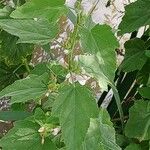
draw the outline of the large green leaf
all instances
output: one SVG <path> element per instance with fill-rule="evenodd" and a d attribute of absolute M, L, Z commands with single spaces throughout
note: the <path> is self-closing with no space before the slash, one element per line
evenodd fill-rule
<path fill-rule="evenodd" d="M 125 128 L 125 132 L 126 136 L 130 137 L 131 138 L 136 138 L 140 141 L 146 140 L 150 140 L 150 103 L 149 101 L 145 101 L 141 100 L 136 102 L 135 102 L 134 106 L 130 109 L 129 114 L 129 119 L 127 123 Z"/>
<path fill-rule="evenodd" d="M 139 92 L 142 96 L 144 98 L 150 99 L 150 87 L 143 87 L 138 90 Z"/>
<path fill-rule="evenodd" d="M 8 134 L 3 137 L 0 141 L 0 145 L 3 149 L 4 150 L 39 150 L 56 150 L 56 148 L 55 146 L 49 138 L 45 138 L 44 143 L 42 143 L 42 139 L 39 132 L 38 131 L 40 128 L 41 127 L 37 124 L 27 120 L 22 120 L 24 121 L 19 121 L 14 124 L 14 128 L 11 129 L 8 133 Z"/>
<path fill-rule="evenodd" d="M 114 74 L 115 73 L 115 69 L 113 73 L 113 70 L 108 70 L 106 69 L 111 68 L 111 63 L 109 67 L 105 66 L 105 64 L 103 64 L 102 59 L 99 52 L 98 54 L 97 52 L 97 55 L 81 56 L 80 55 L 80 60 L 79 60 L 81 64 L 87 73 L 91 76 L 97 79 L 98 82 L 101 89 L 102 90 L 106 90 L 107 92 L 107 85 L 109 84 L 112 88 L 116 101 L 119 112 L 123 124 L 123 112 L 121 106 L 120 98 L 118 94 L 118 92 L 114 84 L 113 79 L 115 77 L 109 76 L 111 75 L 106 73 L 110 73 Z"/>
<path fill-rule="evenodd" d="M 120 25 L 119 24 L 119 29 L 121 29 L 121 34 L 132 32 L 138 29 L 139 27 L 147 25 L 150 25 L 150 0 L 138 0 L 134 3 L 131 3 L 131 4 L 125 7 L 125 16 L 124 16 L 122 21 Z"/>
<path fill-rule="evenodd" d="M 0 50 L 1 57 L 5 58 L 5 60 L 8 60 L 6 61 L 10 63 L 8 64 L 18 64 L 22 63 L 23 59 L 27 57 L 27 56 L 32 54 L 33 48 L 34 47 L 29 44 L 17 44 L 18 38 L 18 37 L 11 35 L 4 31 L 0 34 L 2 41 L 1 47 Z"/>
<path fill-rule="evenodd" d="M 20 43 L 30 43 L 39 44 L 43 44 L 43 45 L 48 43 L 56 36 L 57 32 L 57 25 L 52 23 L 50 23 L 46 20 L 39 20 L 25 19 L 21 20 L 23 19 L 1 19 L 0 22 L 0 27 L 4 30 L 11 34 L 19 37 L 20 39 L 17 41 Z"/>
<path fill-rule="evenodd" d="M 81 41 L 83 48 L 87 52 L 91 54 L 96 54 L 94 55 L 81 56 L 80 58 L 80 61 L 87 73 L 91 74 L 92 75 L 96 78 L 97 78 L 100 86 L 103 90 L 107 90 L 107 88 L 108 82 L 113 81 L 115 75 L 116 67 L 116 59 L 115 48 L 119 47 L 118 46 L 118 43 L 115 37 L 112 32 L 110 27 L 105 25 L 101 26 L 102 25 L 96 25 L 95 27 L 90 30 L 86 29 L 83 29 L 82 31 L 81 38 L 82 36 Z"/>
<path fill-rule="evenodd" d="M 101 109 L 100 111 L 99 118 L 97 119 L 91 119 L 90 126 L 87 133 L 85 140 L 83 144 L 83 149 L 86 150 L 121 150 L 121 148 L 116 144 L 115 135 L 115 131 L 111 122 L 110 119 L 109 115 L 106 110 Z"/>
<path fill-rule="evenodd" d="M 62 16 L 66 11 L 65 4 L 64 6 L 65 0 L 43 0 L 45 1 L 37 0 L 32 0 L 27 2 L 23 5 L 19 7 L 14 11 L 12 13 L 10 16 L 14 18 L 46 18 L 50 20 L 51 21 L 53 21 L 59 19 L 59 16 Z"/>
<path fill-rule="evenodd" d="M 110 27 L 106 25 L 100 26 L 102 25 L 96 25 L 96 26 L 89 30 L 84 28 L 83 30 L 82 28 L 81 40 L 82 46 L 85 51 L 94 55 L 84 55 L 80 56 L 79 61 L 81 65 L 89 75 L 97 79 L 101 90 L 103 90 L 107 91 L 107 88 L 108 84 L 112 87 L 116 101 L 122 121 L 123 123 L 123 113 L 121 108 L 120 99 L 117 91 L 114 85 L 113 81 L 115 76 L 116 66 L 116 60 L 115 47 L 116 49 L 119 45 L 116 38 L 115 37 L 112 32 Z"/>
<path fill-rule="evenodd" d="M 11 103 L 16 103 L 23 102 L 23 103 L 25 102 L 33 99 L 34 100 L 40 99 L 45 93 L 46 95 L 47 90 L 48 90 L 47 86 L 48 80 L 48 74 L 44 74 L 40 76 L 32 75 L 24 79 L 20 80 L 18 80 L 11 85 L 7 87 L 0 92 L 0 97 L 11 96 Z"/>
<path fill-rule="evenodd" d="M 77 83 L 78 84 L 72 85 L 67 85 L 62 88 L 59 93 L 59 95 L 53 107 L 53 113 L 54 115 L 58 115 L 59 117 L 62 129 L 62 135 L 64 139 L 67 149 L 68 150 L 76 150 L 80 148 L 85 137 L 87 131 L 90 124 L 90 118 L 96 118 L 98 115 L 98 110 L 96 104 L 96 102 L 91 93 L 87 88 L 82 86 Z"/>
<path fill-rule="evenodd" d="M 143 67 L 147 60 L 147 56 L 145 55 L 145 51 L 146 49 L 144 41 L 140 40 L 142 39 L 134 39 L 130 40 L 125 43 L 125 57 L 123 63 L 121 65 L 121 69 L 123 69 L 123 71 L 127 72 L 136 71 L 134 70 L 139 70 Z"/>

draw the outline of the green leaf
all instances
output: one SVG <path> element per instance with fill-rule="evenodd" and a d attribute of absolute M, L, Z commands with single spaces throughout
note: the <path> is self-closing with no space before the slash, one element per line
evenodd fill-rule
<path fill-rule="evenodd" d="M 59 93 L 59 95 L 54 104 L 52 112 L 53 112 L 53 115 L 55 115 L 59 117 L 61 126 L 62 128 L 62 135 L 64 139 L 67 149 L 68 150 L 76 150 L 80 148 L 85 137 L 87 131 L 90 124 L 90 118 L 96 118 L 98 115 L 98 110 L 96 104 L 96 102 L 91 93 L 87 88 L 82 86 L 78 84 L 74 84 L 76 85 L 67 85 L 62 88 Z"/>
<path fill-rule="evenodd" d="M 75 25 L 77 21 L 77 17 L 73 11 L 72 9 L 68 9 L 68 15 L 67 16 L 71 22 Z"/>
<path fill-rule="evenodd" d="M 146 50 L 145 53 L 147 57 L 150 57 L 150 50 Z"/>
<path fill-rule="evenodd" d="M 111 62 L 111 66 L 115 67 L 112 69 L 116 68 L 116 59 L 115 50 L 118 46 L 119 48 L 119 43 L 118 43 L 116 38 L 111 30 L 112 30 L 111 27 L 110 27 L 106 25 L 97 25 L 90 29 L 83 27 L 80 29 L 81 43 L 82 47 L 86 53 L 95 54 L 99 52 L 102 58 L 102 63 L 104 63 L 104 65 L 109 65 L 109 67 Z"/>
<path fill-rule="evenodd" d="M 20 18 L 18 19 L 23 18 L 45 18 L 49 19 L 50 23 L 51 22 L 55 20 L 58 20 L 60 16 L 64 15 L 66 11 L 66 8 L 64 4 L 65 2 L 65 0 L 43 0 L 45 1 L 37 0 L 32 0 L 27 2 L 23 5 L 19 7 L 14 11 L 12 12 L 10 16 L 13 18 Z"/>
<path fill-rule="evenodd" d="M 33 70 L 32 69 L 31 74 L 42 75 L 44 71 L 45 72 L 50 73 L 54 75 L 56 77 L 66 77 L 67 73 L 68 73 L 67 69 L 62 66 L 58 64 L 48 63 L 39 63 L 41 64 L 37 64 Z"/>
<path fill-rule="evenodd" d="M 130 108 L 129 115 L 129 119 L 126 125 L 125 129 L 125 133 L 127 137 L 132 138 L 136 138 L 140 141 L 146 140 L 150 140 L 150 103 L 149 101 L 145 101 L 141 100 L 136 102 L 135 103 L 131 109 Z"/>
<path fill-rule="evenodd" d="M 112 87 L 116 100 L 116 101 L 122 121 L 123 123 L 123 113 L 121 108 L 120 99 L 117 91 L 114 85 L 113 81 L 115 76 L 116 66 L 116 60 L 115 47 L 116 49 L 119 45 L 116 38 L 115 37 L 112 32 L 110 27 L 106 25 L 100 26 L 102 25 L 96 25 L 95 27 L 88 31 L 88 30 L 83 28 L 82 31 L 81 37 L 81 41 L 83 48 L 87 52 L 94 55 L 83 55 L 79 57 L 79 61 L 81 65 L 89 75 L 97 79 L 97 80 L 102 91 L 107 91 L 107 88 L 108 84 Z"/>
<path fill-rule="evenodd" d="M 129 143 L 130 145 L 131 140 L 130 142 L 130 138 L 129 140 L 125 135 L 119 134 L 117 132 L 116 137 L 116 142 L 119 146 L 123 148 L 127 146 Z"/>
<path fill-rule="evenodd" d="M 115 48 L 119 47 L 118 46 L 118 43 L 115 37 L 111 31 L 111 29 L 110 27 L 105 25 L 101 26 L 99 25 L 97 25 L 89 31 L 87 29 L 83 31 L 81 38 L 83 49 L 87 52 L 96 55 L 93 55 L 81 56 L 80 59 L 81 64 L 87 73 L 88 73 L 97 79 L 98 79 L 99 85 L 102 89 L 103 90 L 107 90 L 107 86 L 110 81 L 114 81 L 113 80 L 115 76 L 116 66 L 116 59 Z"/>
<path fill-rule="evenodd" d="M 56 150 L 56 148 L 55 146 L 49 138 L 45 138 L 44 141 L 43 145 L 42 143 L 42 139 L 39 132 L 38 131 L 40 127 L 40 126 L 35 123 L 32 122 L 27 120 L 22 120 L 24 121 L 19 121 L 14 124 L 14 128 L 11 129 L 8 133 L 8 134 L 3 137 L 0 141 L 0 145 L 3 149 L 4 150 L 21 150 L 19 149 L 26 150 Z"/>
<path fill-rule="evenodd" d="M 142 39 L 134 39 L 130 40 L 125 43 L 125 49 L 126 51 L 124 60 L 122 64 L 121 65 L 121 69 L 126 72 L 130 72 L 132 71 L 139 70 L 143 67 L 147 60 L 147 56 L 145 55 L 145 51 L 146 49 L 144 41 L 140 40 Z"/>
<path fill-rule="evenodd" d="M 21 80 L 19 80 L 15 82 L 11 85 L 7 87 L 0 92 L 0 97 L 12 96 L 11 97 L 11 103 L 17 103 L 21 102 L 23 103 L 33 99 L 34 100 L 39 100 L 45 93 L 46 95 L 47 90 L 48 90 L 47 86 L 48 80 L 48 74 L 44 73 L 46 74 L 44 74 L 40 76 L 33 75 Z"/>
<path fill-rule="evenodd" d="M 12 10 L 13 9 L 7 6 L 3 7 L 5 8 L 0 9 L 0 19 L 4 18 L 8 18 Z"/>
<path fill-rule="evenodd" d="M 114 77 L 115 71 L 115 69 L 112 69 L 110 68 L 115 68 L 110 65 L 108 66 L 103 62 L 102 62 L 103 60 L 101 59 L 103 59 L 100 54 L 100 53 L 95 54 L 97 55 L 83 55 L 79 57 L 79 61 L 81 66 L 85 69 L 86 73 L 90 75 L 90 76 L 96 78 L 98 82 L 101 89 L 101 90 L 106 91 L 107 91 L 107 86 L 110 82 L 110 79 L 112 82 Z M 106 69 L 109 68 L 111 69 L 111 70 Z M 109 75 L 111 74 L 112 76 Z"/>
<path fill-rule="evenodd" d="M 138 90 L 139 92 L 142 96 L 144 98 L 150 99 L 150 87 L 143 87 Z"/>
<path fill-rule="evenodd" d="M 121 31 L 120 33 L 122 34 L 132 32 L 138 29 L 139 27 L 147 25 L 150 25 L 150 0 L 139 0 L 134 3 L 130 3 L 132 4 L 126 6 L 125 9 L 125 16 L 124 16 L 122 21 L 120 25 L 119 24 L 119 28 Z"/>
<path fill-rule="evenodd" d="M 146 63 L 144 65 L 140 71 L 139 70 L 136 76 L 137 83 L 140 84 L 147 85 L 148 86 L 149 79 L 150 75 L 150 68 L 149 70 L 150 66 L 150 60 L 148 59 Z"/>
<path fill-rule="evenodd" d="M 115 135 L 115 131 L 111 122 L 110 119 L 109 115 L 106 110 L 101 109 L 100 111 L 99 118 L 97 119 L 91 119 L 90 126 L 87 133 L 85 140 L 83 144 L 83 149 L 86 150 L 117 150 L 121 150 L 121 148 L 116 144 Z"/>
<path fill-rule="evenodd" d="M 142 150 L 142 149 L 139 144 L 132 144 L 134 143 L 131 144 L 124 149 L 126 150 Z"/>
<path fill-rule="evenodd" d="M 12 121 L 21 120 L 26 118 L 30 116 L 31 114 L 31 113 L 23 111 L 1 111 L 0 114 L 0 120 L 8 121 Z"/>
<path fill-rule="evenodd" d="M 58 77 L 61 76 L 66 77 L 67 73 L 68 73 L 67 69 L 62 66 L 62 65 L 55 64 L 50 67 L 51 71 L 54 75 Z"/>
<path fill-rule="evenodd" d="M 2 38 L 2 42 L 0 51 L 1 57 L 4 57 L 6 61 L 10 63 L 8 64 L 18 64 L 22 63 L 23 59 L 27 57 L 27 56 L 32 54 L 33 48 L 34 47 L 28 44 L 17 44 L 18 38 L 19 37 L 13 36 L 11 35 L 6 32 L 2 32 L 0 35 Z"/>
<path fill-rule="evenodd" d="M 115 74 L 115 70 L 112 69 L 113 70 L 109 70 L 107 69 L 111 69 L 111 65 L 110 63 L 109 66 L 105 66 L 105 64 L 103 64 L 102 59 L 104 58 L 101 58 L 100 53 L 97 53 L 97 55 L 82 56 L 81 55 L 79 59 L 80 63 L 88 74 L 93 77 L 97 79 L 98 82 L 101 89 L 102 90 L 108 91 L 107 90 L 107 85 L 109 84 L 112 88 L 116 101 L 117 105 L 120 115 L 123 124 L 123 112 L 121 106 L 121 104 L 117 89 L 116 88 L 113 81 L 114 75 L 112 74 Z M 109 75 L 111 74 L 112 76 Z"/>
<path fill-rule="evenodd" d="M 27 1 L 25 0 L 18 0 L 20 1 L 16 0 L 13 0 L 13 4 L 14 3 L 16 7 L 18 7 L 22 5 Z"/>
<path fill-rule="evenodd" d="M 45 114 L 41 108 L 37 108 L 35 111 L 34 116 L 35 121 L 40 125 L 42 126 L 43 122 L 44 124 L 46 120 L 46 118 Z"/>
<path fill-rule="evenodd" d="M 31 43 L 44 45 L 50 42 L 56 36 L 57 32 L 57 25 L 53 23 L 50 23 L 46 20 L 37 20 L 37 21 L 29 19 L 19 19 L 21 20 L 13 19 L 1 19 L 0 22 L 0 27 L 4 30 L 11 34 L 19 37 L 18 43 Z"/>
<path fill-rule="evenodd" d="M 51 70 L 51 74 L 53 74 L 57 79 L 57 83 L 61 83 L 65 80 L 67 73 L 68 75 L 68 70 L 62 66 L 57 64 L 54 64 L 50 66 L 49 69 Z"/>
<path fill-rule="evenodd" d="M 56 100 L 57 94 L 58 93 L 51 93 L 46 101 L 43 103 L 42 108 L 45 110 L 51 110 L 52 107 L 55 100 Z"/>
<path fill-rule="evenodd" d="M 31 74 L 39 75 L 39 76 L 46 72 L 49 73 L 50 71 L 47 66 L 47 63 L 43 62 L 45 63 L 41 63 L 37 64 L 31 72 Z"/>

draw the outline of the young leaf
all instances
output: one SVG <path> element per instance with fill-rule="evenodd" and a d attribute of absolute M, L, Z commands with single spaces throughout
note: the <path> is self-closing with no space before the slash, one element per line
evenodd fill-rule
<path fill-rule="evenodd" d="M 150 23 L 150 0 L 139 0 L 134 3 L 131 3 L 131 4 L 125 7 L 125 16 L 124 16 L 122 21 L 120 25 L 119 24 L 119 28 L 121 31 L 120 33 L 122 34 L 132 32 L 136 30 L 140 27 L 142 26 L 149 25 Z"/>
<path fill-rule="evenodd" d="M 45 138 L 44 141 L 44 143 L 42 143 L 42 139 L 39 132 L 38 131 L 40 127 L 39 125 L 30 121 L 26 120 L 22 120 L 15 123 L 13 128 L 8 132 L 8 134 L 3 137 L 0 141 L 0 145 L 3 149 L 4 150 L 21 150 L 19 149 L 26 150 L 56 150 L 56 148 L 55 146 L 49 138 Z"/>
<path fill-rule="evenodd" d="M 132 71 L 139 70 L 143 67 L 147 60 L 147 56 L 145 55 L 145 51 L 146 49 L 144 41 L 140 40 L 142 39 L 134 39 L 130 40 L 125 43 L 125 49 L 126 51 L 124 60 L 122 64 L 121 65 L 121 69 L 126 72 L 130 72 Z"/>
<path fill-rule="evenodd" d="M 32 0 L 27 2 L 23 5 L 19 7 L 14 11 L 12 12 L 10 16 L 13 18 L 20 18 L 18 19 L 25 18 L 47 18 L 50 22 L 54 22 L 52 21 L 60 19 L 59 17 L 63 15 L 64 13 L 65 15 L 66 9 L 66 8 L 64 4 L 65 2 L 65 0 L 43 0 L 45 1 L 37 0 Z"/>
<path fill-rule="evenodd" d="M 37 64 L 31 72 L 31 74 L 40 75 L 38 76 L 43 75 L 41 74 L 48 72 L 46 73 L 50 73 L 50 71 L 47 66 L 47 63 L 43 62 L 45 63 L 41 63 Z"/>
<path fill-rule="evenodd" d="M 65 80 L 67 73 L 68 75 L 68 70 L 62 66 L 57 64 L 53 64 L 55 65 L 49 66 L 49 70 L 50 69 L 52 74 L 57 78 L 57 83 L 61 83 Z"/>
<path fill-rule="evenodd" d="M 23 58 L 25 58 L 29 55 L 31 55 L 33 50 L 33 46 L 32 46 L 29 44 L 17 44 L 18 38 L 18 37 L 12 35 L 7 33 L 7 31 L 6 33 L 5 31 L 1 33 L 0 36 L 2 36 L 2 42 L 0 51 L 1 57 L 4 57 L 9 63 L 10 64 L 18 64 L 22 63 Z"/>
<path fill-rule="evenodd" d="M 61 76 L 66 77 L 67 73 L 68 73 L 67 69 L 62 66 L 62 65 L 55 64 L 50 67 L 49 68 L 54 75 L 58 77 Z"/>
<path fill-rule="evenodd" d="M 44 122 L 45 124 L 46 118 L 45 114 L 41 108 L 37 108 L 35 111 L 34 116 L 34 120 L 40 125 L 42 125 Z"/>
<path fill-rule="evenodd" d="M 138 90 L 139 92 L 142 96 L 144 98 L 150 99 L 150 87 L 143 87 Z"/>
<path fill-rule="evenodd" d="M 84 139 L 90 123 L 90 118 L 96 118 L 98 115 L 98 110 L 96 104 L 96 102 L 91 93 L 87 88 L 82 86 L 78 84 L 74 84 L 76 85 L 67 85 L 62 88 L 57 99 L 54 104 L 52 112 L 53 112 L 53 114 L 59 117 L 62 129 L 62 135 L 64 139 L 67 149 L 68 150 L 76 150 L 80 148 Z"/>
<path fill-rule="evenodd" d="M 57 25 L 53 23 L 50 23 L 46 20 L 37 20 L 37 21 L 30 19 L 19 19 L 21 20 L 13 19 L 1 19 L 0 22 L 0 27 L 4 30 L 11 34 L 19 37 L 18 43 L 29 43 L 40 44 L 44 45 L 48 43 L 56 36 L 57 32 Z"/>
<path fill-rule="evenodd" d="M 150 112 L 150 103 L 149 101 L 145 101 L 141 100 L 136 102 L 135 103 L 131 109 L 130 108 L 129 115 L 129 119 L 127 123 L 125 128 L 125 132 L 126 136 L 132 138 L 136 138 L 140 141 L 146 140 L 150 140 L 150 114 L 149 116 Z"/>
<path fill-rule="evenodd" d="M 48 89 L 46 84 L 48 83 L 48 74 L 44 74 L 40 76 L 33 75 L 21 80 L 19 80 L 15 82 L 11 85 L 7 87 L 0 92 L 0 97 L 12 96 L 11 97 L 11 103 L 17 103 L 21 102 L 23 103 L 33 99 L 34 100 L 40 99 L 46 93 Z"/>
<path fill-rule="evenodd" d="M 87 133 L 85 140 L 83 144 L 83 149 L 86 150 L 92 150 L 90 149 L 97 150 L 121 150 L 121 148 L 116 144 L 115 135 L 115 131 L 111 122 L 110 119 L 109 115 L 106 110 L 101 109 L 100 111 L 99 118 L 97 119 L 91 119 L 90 126 Z"/>

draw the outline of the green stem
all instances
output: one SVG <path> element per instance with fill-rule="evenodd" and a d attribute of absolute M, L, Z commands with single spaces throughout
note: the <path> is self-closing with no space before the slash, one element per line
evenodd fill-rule
<path fill-rule="evenodd" d="M 74 54 L 73 56 L 74 49 L 76 45 L 77 38 L 80 24 L 80 19 L 81 15 L 80 17 L 81 14 L 78 14 L 77 18 L 77 22 L 74 28 L 74 30 L 71 37 L 70 38 L 71 42 L 70 40 L 71 45 L 70 43 L 71 46 L 70 47 L 69 62 L 69 70 L 72 70 L 73 60 L 74 62 L 73 58 L 74 60 Z"/>
<path fill-rule="evenodd" d="M 30 69 L 28 64 L 27 59 L 24 59 L 23 61 L 26 69 L 28 73 L 30 73 Z"/>
<path fill-rule="evenodd" d="M 113 83 L 110 83 L 110 85 L 113 91 L 116 102 L 119 113 L 122 126 L 122 129 L 124 129 L 124 116 L 121 103 L 120 97 L 118 91 Z"/>
<path fill-rule="evenodd" d="M 72 36 L 73 39 L 71 45 L 69 57 L 69 70 L 72 70 L 73 60 L 74 55 L 73 54 L 76 43 L 76 38 L 77 30 L 77 26 L 76 26 L 74 31 L 73 34 L 73 38 Z"/>
<path fill-rule="evenodd" d="M 18 69 L 20 69 L 21 66 L 22 68 L 22 64 L 18 66 L 13 72 L 14 75 L 16 73 Z"/>

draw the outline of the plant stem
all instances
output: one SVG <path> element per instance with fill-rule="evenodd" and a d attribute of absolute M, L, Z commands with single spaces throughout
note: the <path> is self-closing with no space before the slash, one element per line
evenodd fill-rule
<path fill-rule="evenodd" d="M 115 118 L 111 120 L 112 122 L 121 121 L 121 118 Z M 128 116 L 124 116 L 124 120 L 128 119 L 130 117 Z"/>
<path fill-rule="evenodd" d="M 13 74 L 15 74 L 17 70 L 21 67 L 22 67 L 22 64 L 18 66 L 13 72 Z"/>
<path fill-rule="evenodd" d="M 27 59 L 24 59 L 23 61 L 26 69 L 28 73 L 30 73 L 30 69 L 28 64 Z"/>
<path fill-rule="evenodd" d="M 70 38 L 70 46 L 71 44 L 70 48 L 69 61 L 69 70 L 72 70 L 73 61 L 75 60 L 73 60 L 74 54 L 73 56 L 74 49 L 76 45 L 76 41 L 78 34 L 80 23 L 81 14 L 80 13 L 77 15 L 77 19 L 76 26 L 75 24 L 74 30 L 71 37 Z"/>

